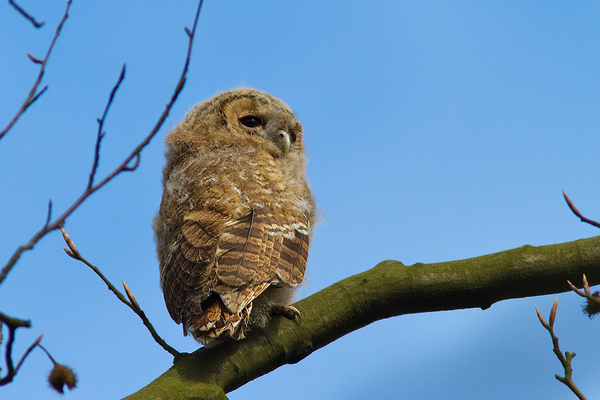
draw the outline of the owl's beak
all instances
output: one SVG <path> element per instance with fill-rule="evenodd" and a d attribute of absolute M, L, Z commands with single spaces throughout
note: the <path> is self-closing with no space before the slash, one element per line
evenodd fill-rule
<path fill-rule="evenodd" d="M 290 134 L 284 130 L 280 130 L 277 132 L 276 139 L 276 145 L 282 150 L 283 154 L 283 156 L 286 156 L 290 150 L 291 144 Z"/>

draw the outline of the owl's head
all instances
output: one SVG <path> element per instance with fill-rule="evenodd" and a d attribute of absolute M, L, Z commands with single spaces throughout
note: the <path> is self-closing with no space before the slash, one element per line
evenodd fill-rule
<path fill-rule="evenodd" d="M 302 126 L 291 110 L 283 101 L 259 90 L 248 88 L 239 88 L 223 92 L 197 105 L 188 113 L 184 119 L 167 138 L 167 143 L 171 149 L 176 148 L 184 153 L 194 152 L 201 148 L 246 147 L 250 146 L 267 152 L 275 158 L 292 157 L 303 154 Z"/>

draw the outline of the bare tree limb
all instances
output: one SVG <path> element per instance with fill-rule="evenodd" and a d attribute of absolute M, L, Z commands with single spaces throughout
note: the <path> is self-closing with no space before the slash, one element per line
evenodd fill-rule
<path fill-rule="evenodd" d="M 125 297 L 104 275 L 98 268 L 83 258 L 70 237 L 62 228 L 61 230 L 65 241 L 70 249 L 64 249 L 69 256 L 74 259 L 80 261 L 86 265 L 96 273 L 119 300 L 130 308 L 133 312 L 137 314 L 151 334 L 154 340 L 165 350 L 175 357 L 180 356 L 179 352 L 169 345 L 160 337 L 151 323 L 135 299 L 133 295 L 123 280 L 123 285 L 129 300 L 129 302 Z"/>
<path fill-rule="evenodd" d="M 21 358 L 16 367 L 13 365 L 12 354 L 12 347 L 14 342 L 17 329 L 26 327 L 28 329 L 31 325 L 30 320 L 24 320 L 12 317 L 0 312 L 0 330 L 3 324 L 7 326 L 9 335 L 6 345 L 5 356 L 5 361 L 7 372 L 5 376 L 0 379 L 0 386 L 4 385 L 12 381 L 14 377 L 17 373 L 24 360 L 35 346 L 41 339 L 41 335 L 28 349 Z"/>
<path fill-rule="evenodd" d="M 12 0 L 9 0 L 9 4 L 13 6 L 22 16 L 28 20 L 33 24 L 35 28 L 39 28 L 43 26 L 45 22 L 39 22 L 32 16 L 28 13 L 21 7 Z"/>
<path fill-rule="evenodd" d="M 139 166 L 141 151 L 147 146 L 163 124 L 185 83 L 190 61 L 193 42 L 199 17 L 202 1 L 200 1 L 196 13 L 192 30 L 185 28 L 188 38 L 188 48 L 183 70 L 169 102 L 152 130 L 146 137 L 116 169 L 99 183 L 94 186 L 94 180 L 99 162 L 101 140 L 104 135 L 103 124 L 118 88 L 124 79 L 125 67 L 123 67 L 118 81 L 111 92 L 107 105 L 99 122 L 99 129 L 94 154 L 94 159 L 88 183 L 82 195 L 58 218 L 52 221 L 52 204 L 50 200 L 45 222 L 41 229 L 25 244 L 18 248 L 0 272 L 0 285 L 7 275 L 16 264 L 22 253 L 33 248 L 38 241 L 51 231 L 61 229 L 68 217 L 90 196 L 121 173 L 135 170 Z M 41 336 L 28 348 L 21 358 L 16 367 L 13 364 L 12 353 L 16 330 L 22 327 L 29 327 L 31 322 L 10 317 L 0 312 L 0 343 L 2 339 L 2 326 L 6 324 L 8 331 L 8 339 L 5 344 L 6 375 L 0 379 L 0 386 L 11 382 L 26 358 L 36 346 L 42 348 L 48 355 L 55 365 L 49 379 L 53 387 L 62 394 L 63 383 L 70 388 L 74 387 L 76 379 L 71 370 L 64 366 L 57 364 L 48 353 L 39 343 Z M 45 91 L 47 87 L 36 93 L 38 87 L 41 82 L 48 59 L 64 24 L 67 18 L 72 0 L 68 0 L 65 12 L 57 28 L 53 39 L 44 59 L 40 60 L 28 54 L 29 58 L 35 63 L 40 64 L 40 72 L 27 98 L 15 116 L 4 130 L 0 132 L 0 139 L 6 134 L 23 114 Z M 73 257 L 85 263 L 97 273 L 117 296 L 137 313 L 158 343 L 175 356 L 180 355 L 177 351 L 165 343 L 158 335 L 137 303 L 127 301 L 124 297 L 104 276 L 97 268 L 82 258 L 70 239 L 65 238 L 70 248 L 67 253 Z M 10 4 L 35 24 L 33 18 L 17 5 L 10 0 Z M 127 293 L 130 299 L 134 299 L 130 291 L 126 288 Z"/>
<path fill-rule="evenodd" d="M 66 8 L 62 18 L 57 27 L 54 36 L 43 60 L 40 60 L 28 54 L 29 58 L 35 63 L 40 64 L 40 69 L 35 82 L 23 104 L 13 118 L 8 124 L 0 133 L 0 138 L 1 140 L 17 121 L 24 113 L 46 90 L 47 86 L 44 87 L 40 92 L 36 93 L 39 86 L 42 80 L 49 57 L 60 34 L 68 15 L 72 0 L 68 0 Z M 8 1 L 28 19 L 29 15 L 25 11 L 10 0 Z"/>
<path fill-rule="evenodd" d="M 44 225 L 44 228 L 47 228 L 50 223 L 52 216 L 52 202 L 53 201 L 49 200 L 48 205 L 48 209 L 47 214 L 46 221 Z"/>
<path fill-rule="evenodd" d="M 97 184 L 90 186 L 88 185 L 84 191 L 65 212 L 50 224 L 46 223 L 28 242 L 17 249 L 0 272 L 0 285 L 3 281 L 19 259 L 22 253 L 32 249 L 39 240 L 52 231 L 62 228 L 66 220 L 86 199 L 113 179 L 118 175 L 124 172 L 134 171 L 139 164 L 141 151 L 146 147 L 158 132 L 166 119 L 173 105 L 177 99 L 185 84 L 191 56 L 192 48 L 200 12 L 203 2 L 200 0 L 198 6 L 195 16 L 193 27 L 190 32 L 188 28 L 185 29 L 188 37 L 188 48 L 183 70 L 177 83 L 173 94 L 152 130 L 132 152 L 110 174 Z M 100 152 L 100 147 L 97 146 L 96 152 Z M 95 162 L 92 169 L 96 168 Z M 133 159 L 133 165 L 130 165 Z"/>
<path fill-rule="evenodd" d="M 99 164 L 99 159 L 101 144 L 101 142 L 106 133 L 103 130 L 103 126 L 110 107 L 114 100 L 115 95 L 118 89 L 123 81 L 125 76 L 126 68 L 125 64 L 124 64 L 117 82 L 110 93 L 108 102 L 103 113 L 102 117 L 97 120 L 99 126 L 95 146 L 93 163 L 91 172 L 89 178 L 87 190 L 90 190 L 93 186 L 94 180 Z"/>
<path fill-rule="evenodd" d="M 583 394 L 574 383 L 572 379 L 572 370 L 571 361 L 577 355 L 574 353 L 566 352 L 563 354 L 559 346 L 559 339 L 554 333 L 554 328 L 553 330 L 556 315 L 558 300 L 558 296 L 557 296 L 553 305 L 550 316 L 549 323 L 545 321 L 538 308 L 536 306 L 536 312 L 539 319 L 544 328 L 550 333 L 553 344 L 553 351 L 563 366 L 564 372 L 564 377 L 555 374 L 555 378 L 565 385 L 581 400 L 587 400 Z"/>
<path fill-rule="evenodd" d="M 576 216 L 580 218 L 581 221 L 589 224 L 596 227 L 600 228 L 600 223 L 597 222 L 593 220 L 587 218 L 583 216 L 575 206 L 574 204 L 567 195 L 563 189 L 563 195 L 568 205 L 571 210 Z"/>
<path fill-rule="evenodd" d="M 283 365 L 298 362 L 316 350 L 355 330 L 381 319 L 407 314 L 478 307 L 484 309 L 501 300 L 568 291 L 567 279 L 575 279 L 585 272 L 591 284 L 600 283 L 600 236 L 567 243 L 538 247 L 528 246 L 470 259 L 432 264 L 417 264 L 408 267 L 397 261 L 384 261 L 370 270 L 343 280 L 293 305 L 303 314 L 301 319 L 290 321 L 283 318 L 273 319 L 267 329 L 254 329 L 244 340 L 227 342 L 210 349 L 202 348 L 191 354 L 182 354 L 171 368 L 143 389 L 131 395 L 126 399 L 226 399 L 225 394 Z"/>
<path fill-rule="evenodd" d="M 40 342 L 44 334 L 40 334 L 36 340 L 30 345 L 19 361 L 15 369 L 15 375 L 17 371 L 18 371 L 25 359 L 31 352 L 36 346 L 40 346 Z"/>

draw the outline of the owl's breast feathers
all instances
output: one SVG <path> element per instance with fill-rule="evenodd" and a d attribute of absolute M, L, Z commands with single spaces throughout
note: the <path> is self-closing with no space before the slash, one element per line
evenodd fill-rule
<path fill-rule="evenodd" d="M 203 203 L 193 205 L 193 210 L 184 212 L 183 222 L 180 215 L 187 208 L 179 202 L 172 203 L 173 219 L 179 219 L 180 230 L 176 234 L 169 253 L 164 256 L 161 271 L 162 286 L 169 314 L 177 323 L 182 322 L 199 342 L 208 343 L 219 337 L 230 336 L 235 339 L 243 338 L 249 323 L 253 300 L 270 287 L 294 287 L 303 280 L 308 255 L 310 223 L 312 218 L 312 207 L 298 207 L 298 202 L 286 199 L 285 190 L 276 190 L 281 196 L 271 190 L 269 194 L 275 197 L 270 204 L 266 204 L 261 186 L 273 177 L 267 177 L 252 180 L 242 191 L 238 188 L 237 182 L 230 182 L 222 195 L 228 199 L 225 203 L 221 198 L 217 206 L 216 196 L 211 196 L 213 184 L 223 187 L 212 180 L 186 185 L 192 192 L 199 188 L 203 190 L 207 200 Z M 310 204 L 312 199 L 304 199 L 300 203 Z M 254 185 L 262 195 L 254 195 Z M 194 198 L 193 193 L 188 193 L 189 197 Z"/>

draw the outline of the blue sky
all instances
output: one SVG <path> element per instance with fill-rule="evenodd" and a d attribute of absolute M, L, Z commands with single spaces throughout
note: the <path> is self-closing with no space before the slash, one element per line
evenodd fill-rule
<path fill-rule="evenodd" d="M 568 210 L 559 190 L 565 189 L 585 215 L 600 218 L 600 139 L 600 5 L 594 2 L 469 1 L 289 2 L 205 1 L 187 84 L 159 136 L 144 150 L 138 171 L 121 176 L 82 205 L 65 226 L 84 257 L 96 264 L 115 285 L 124 279 L 161 335 L 179 351 L 194 351 L 198 346 L 169 318 L 160 291 L 151 222 L 160 202 L 164 136 L 195 103 L 226 89 L 250 85 L 286 100 L 303 124 L 308 158 L 308 173 L 322 218 L 312 241 L 306 282 L 298 292 L 301 298 L 387 259 L 397 259 L 407 265 L 467 258 L 521 246 L 553 244 L 593 236 L 600 232 L 579 222 Z M 169 99 L 182 67 L 187 44 L 183 28 L 192 24 L 196 2 L 145 2 L 143 7 L 119 1 L 75 2 L 43 78 L 49 89 L 0 143 L 0 265 L 43 225 L 49 198 L 58 216 L 85 188 L 92 160 L 97 123 L 123 63 L 127 63 L 127 74 L 106 121 L 99 176 L 109 173 L 151 129 Z M 554 295 L 500 302 L 485 311 L 477 309 L 403 316 L 376 323 L 344 337 L 295 365 L 285 366 L 229 394 L 230 399 L 310 399 L 395 398 L 564 399 L 572 395 L 553 376 L 563 371 L 551 350 L 550 337 L 535 317 L 535 304 L 548 316 Z M 9 315 L 32 319 L 33 328 L 18 331 L 15 354 L 19 354 L 43 331 L 43 343 L 58 361 L 72 366 L 78 374 L 80 387 L 64 396 L 70 399 L 118 399 L 139 389 L 171 366 L 171 357 L 155 344 L 138 318 L 118 301 L 86 266 L 65 256 L 61 235 L 54 232 L 23 256 L 0 289 L 0 309 Z M 64 10 L 65 2 L 23 2 L 19 3 L 47 25 L 36 31 L 5 2 L 0 5 L 0 123 L 3 128 L 20 106 L 38 72 L 25 53 L 42 58 Z M 564 350 L 575 351 L 574 380 L 589 398 L 599 397 L 597 324 L 581 315 L 579 298 L 573 294 L 560 294 L 556 330 Z M 57 398 L 44 381 L 51 366 L 42 351 L 31 354 L 13 384 L 0 389 L 3 398 Z"/>

